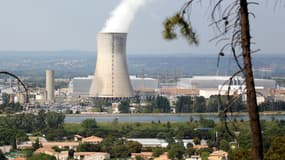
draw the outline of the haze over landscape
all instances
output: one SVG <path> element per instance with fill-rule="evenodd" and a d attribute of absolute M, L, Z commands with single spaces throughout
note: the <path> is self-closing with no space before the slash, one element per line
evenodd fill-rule
<path fill-rule="evenodd" d="M 46 0 L 42 1 L 32 0 L 16 0 L 10 1 L 0 0 L 0 24 L 1 28 L 0 33 L 0 50 L 4 51 L 8 50 L 13 51 L 56 51 L 67 50 L 96 51 L 96 34 L 101 30 L 104 25 L 106 20 L 110 15 L 110 11 L 114 9 L 118 4 L 117 0 L 100 1 L 86 0 L 84 2 L 75 0 Z M 197 30 L 200 41 L 200 45 L 196 47 L 189 46 L 185 40 L 181 38 L 177 40 L 169 42 L 162 39 L 162 23 L 166 17 L 170 16 L 176 12 L 182 5 L 185 1 L 159 0 L 151 0 L 139 10 L 130 27 L 128 34 L 127 54 L 145 54 L 149 53 L 154 54 L 196 53 L 201 54 L 214 54 L 218 52 L 219 47 L 215 46 L 215 42 L 208 43 L 214 35 L 210 26 L 210 17 L 207 17 L 209 10 L 208 3 L 202 3 L 201 7 L 193 8 L 193 17 L 192 17 L 194 28 Z M 256 18 L 251 21 L 252 34 L 256 43 L 254 47 L 262 50 L 257 54 L 284 53 L 285 47 L 281 33 L 284 33 L 285 20 L 283 16 L 285 13 L 284 5 L 280 5 L 274 9 L 274 4 L 264 1 L 257 7 L 253 7 Z"/>

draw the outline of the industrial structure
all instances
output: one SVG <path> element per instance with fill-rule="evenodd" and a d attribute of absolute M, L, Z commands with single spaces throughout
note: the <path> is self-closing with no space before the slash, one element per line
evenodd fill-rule
<path fill-rule="evenodd" d="M 69 84 L 70 96 L 75 97 L 88 97 L 89 95 L 89 90 L 91 86 L 92 81 L 94 78 L 94 76 L 89 76 L 87 77 L 75 77 L 71 80 Z M 134 76 L 130 76 L 130 79 L 131 85 L 134 91 L 134 94 L 139 93 L 137 92 L 151 91 L 153 92 L 158 89 L 159 84 L 157 79 L 147 77 L 143 78 Z"/>
<path fill-rule="evenodd" d="M 97 36 L 97 59 L 95 71 L 94 76 L 90 89 L 90 97 L 101 98 L 120 98 L 118 99 L 124 98 L 133 97 L 133 90 L 130 81 L 128 71 L 126 56 L 126 47 L 127 33 L 99 33 Z"/>
<path fill-rule="evenodd" d="M 47 98 L 47 102 L 50 103 L 54 102 L 54 71 L 52 70 L 46 70 L 46 86 Z"/>

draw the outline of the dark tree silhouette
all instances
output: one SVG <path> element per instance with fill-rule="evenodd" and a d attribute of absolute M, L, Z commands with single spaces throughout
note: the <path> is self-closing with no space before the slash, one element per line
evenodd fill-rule
<path fill-rule="evenodd" d="M 258 2 L 247 0 L 233 0 L 229 1 L 223 0 L 208 1 L 212 9 L 211 16 L 211 24 L 217 32 L 217 36 L 210 40 L 215 40 L 217 44 L 223 44 L 218 55 L 218 65 L 219 63 L 220 56 L 224 56 L 225 50 L 230 50 L 234 58 L 239 69 L 232 77 L 229 81 L 235 76 L 242 74 L 245 78 L 247 101 L 247 105 L 251 130 L 252 146 L 252 155 L 255 160 L 262 160 L 263 158 L 262 138 L 259 115 L 256 98 L 256 93 L 252 68 L 251 54 L 259 50 L 251 50 L 251 42 L 249 15 L 256 16 L 248 10 L 248 5 L 258 5 Z M 173 39 L 177 37 L 175 29 L 180 28 L 180 32 L 190 44 L 198 45 L 198 40 L 194 31 L 191 25 L 191 10 L 197 1 L 199 2 L 202 0 L 188 0 L 182 7 L 180 11 L 173 16 L 165 20 L 164 25 L 163 37 L 167 39 Z M 225 119 L 227 111 L 231 111 L 231 101 L 224 107 Z M 240 61 L 242 58 L 242 64 Z"/>

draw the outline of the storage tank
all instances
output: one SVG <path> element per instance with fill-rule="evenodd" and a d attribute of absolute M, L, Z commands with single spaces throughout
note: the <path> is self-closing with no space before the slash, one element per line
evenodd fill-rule
<path fill-rule="evenodd" d="M 114 98 L 125 98 L 133 96 L 133 90 L 130 81 L 128 71 L 126 55 L 126 49 L 127 33 L 107 33 L 98 33 L 97 38 L 97 59 L 95 71 L 90 90 L 90 97 Z"/>

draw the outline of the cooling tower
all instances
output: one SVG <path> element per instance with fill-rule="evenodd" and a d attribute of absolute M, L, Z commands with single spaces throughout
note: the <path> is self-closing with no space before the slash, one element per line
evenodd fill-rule
<path fill-rule="evenodd" d="M 50 102 L 54 102 L 54 71 L 52 70 L 46 70 L 46 84 L 47 98 L 47 102 L 52 103 Z"/>
<path fill-rule="evenodd" d="M 130 82 L 127 65 L 126 54 L 126 47 L 127 33 L 99 33 L 97 36 L 97 60 L 95 72 L 93 80 L 91 85 L 90 92 L 90 97 L 114 98 L 125 98 L 133 96 L 133 90 Z"/>

